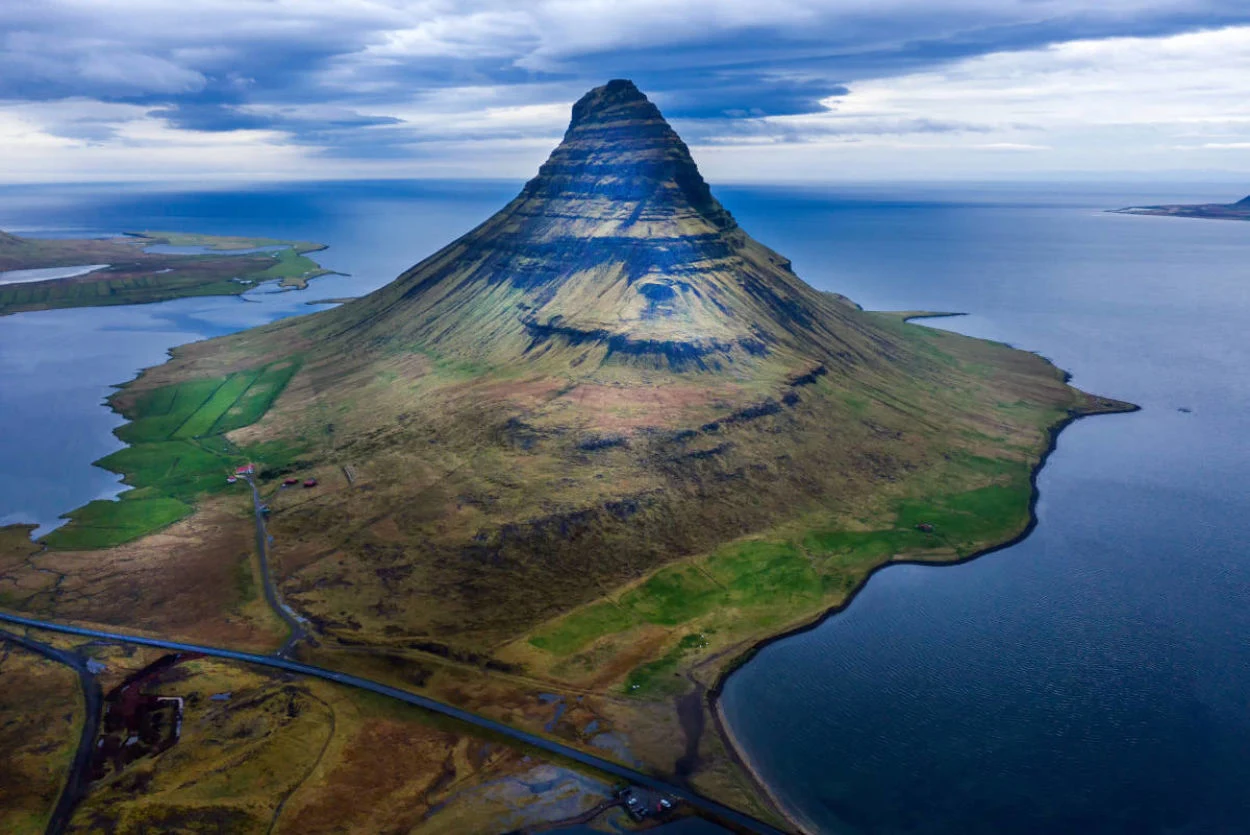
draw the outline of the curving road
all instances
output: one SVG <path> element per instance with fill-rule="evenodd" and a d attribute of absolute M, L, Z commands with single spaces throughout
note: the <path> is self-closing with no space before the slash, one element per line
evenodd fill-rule
<path fill-rule="evenodd" d="M 269 544 L 267 530 L 264 519 L 263 505 L 254 478 L 250 475 L 244 476 L 252 491 L 256 531 L 256 544 L 262 578 L 263 593 L 270 607 L 286 624 L 289 630 L 289 638 L 277 652 L 278 656 L 287 656 L 296 644 L 308 637 L 303 619 L 281 599 L 269 563 Z"/>
<path fill-rule="evenodd" d="M 103 697 L 100 686 L 87 666 L 87 661 L 83 656 L 4 630 L 0 630 L 0 640 L 11 642 L 58 663 L 68 666 L 78 674 L 84 697 L 84 720 L 78 745 L 68 771 L 66 781 L 45 829 L 46 835 L 57 835 L 65 830 L 77 804 L 87 793 L 91 757 L 101 718 Z"/>
<path fill-rule="evenodd" d="M 545 738 L 426 697 L 364 678 L 291 660 L 280 656 L 254 654 L 227 649 L 123 634 L 45 621 L 0 612 L 0 622 L 91 638 L 152 647 L 178 652 L 196 653 L 285 671 L 328 681 L 385 696 L 455 719 L 475 727 L 641 786 L 681 799 L 700 811 L 740 829 L 764 835 L 785 835 L 782 831 L 724 805 L 636 770 Z"/>

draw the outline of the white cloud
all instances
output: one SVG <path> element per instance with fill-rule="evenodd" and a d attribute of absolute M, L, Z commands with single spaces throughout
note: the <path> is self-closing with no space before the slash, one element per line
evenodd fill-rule
<path fill-rule="evenodd" d="M 932 39 L 993 25 L 1027 25 L 1049 20 L 1123 21 L 1179 12 L 1196 13 L 1220 8 L 1218 0 L 1102 0 L 1094 5 L 1084 0 L 777 0 L 768 3 L 757 0 L 561 0 L 434 2 L 394 7 L 408 21 L 387 32 L 359 57 L 371 58 L 496 56 L 511 58 L 517 67 L 534 70 L 560 70 L 573 58 L 610 51 L 705 40 L 714 35 L 737 31 L 784 32 L 795 36 L 827 31 L 831 45 L 849 33 L 854 39 L 840 48 L 857 51 L 918 36 Z"/>
<path fill-rule="evenodd" d="M 204 132 L 175 129 L 148 107 L 75 99 L 38 103 L 0 102 L 0 157 L 5 158 L 8 182 L 59 180 L 140 180 L 217 177 L 298 177 L 307 169 L 306 150 L 286 143 L 286 137 L 275 131 Z"/>
<path fill-rule="evenodd" d="M 1122 38 L 1068 42 L 1041 49 L 996 53 L 962 60 L 922 73 L 851 83 L 849 95 L 827 98 L 824 113 L 756 119 L 753 130 L 768 142 L 799 141 L 823 147 L 826 159 L 813 163 L 819 150 L 804 152 L 824 177 L 866 175 L 924 176 L 932 173 L 974 175 L 1004 170 L 1002 160 L 987 160 L 984 151 L 1028 151 L 1027 170 L 1080 171 L 1119 171 L 1233 166 L 1250 173 L 1250 159 L 1175 154 L 1176 149 L 1224 151 L 1250 148 L 1250 26 L 1154 38 Z M 711 168 L 741 171 L 767 154 L 769 146 L 736 140 L 734 147 L 716 149 Z M 755 168 L 774 176 L 779 168 L 770 162 Z M 896 154 L 903 136 L 910 151 L 923 153 Z M 931 130 L 930 123 L 955 127 Z"/>
<path fill-rule="evenodd" d="M 1250 150 L 1250 141 L 1244 142 L 1210 142 L 1199 145 L 1180 145 L 1174 146 L 1176 150 L 1184 151 L 1219 150 Z"/>
<path fill-rule="evenodd" d="M 17 31 L 4 36 L 0 58 L 0 70 L 19 74 L 28 82 L 48 81 L 87 86 L 96 91 L 117 95 L 140 93 L 181 93 L 197 91 L 204 87 L 206 79 L 202 74 L 165 58 L 131 50 L 112 42 L 90 37 L 68 38 Z"/>

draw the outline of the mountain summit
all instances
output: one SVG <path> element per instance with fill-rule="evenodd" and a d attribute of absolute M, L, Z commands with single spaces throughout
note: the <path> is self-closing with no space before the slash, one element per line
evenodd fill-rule
<path fill-rule="evenodd" d="M 521 195 L 563 201 L 595 201 L 595 207 L 576 206 L 577 213 L 589 211 L 601 220 L 618 222 L 618 232 L 629 228 L 650 235 L 650 229 L 637 227 L 639 221 L 664 224 L 681 220 L 701 222 L 705 233 L 734 227 L 734 221 L 712 196 L 686 146 L 655 107 L 630 80 L 615 80 L 586 94 L 573 106 L 571 122 L 563 140 Z M 679 234 L 676 228 L 667 228 L 668 234 Z"/>
<path fill-rule="evenodd" d="M 786 259 L 750 238 L 713 196 L 686 147 L 658 110 L 632 82 L 618 79 L 588 92 L 573 106 L 571 122 L 560 144 L 515 199 L 478 228 L 413 268 L 384 290 L 340 312 L 341 333 L 355 341 L 415 341 L 437 350 L 497 363 L 548 358 L 579 364 L 630 363 L 681 371 L 715 370 L 798 354 L 855 361 L 872 356 L 863 327 L 845 314 L 849 308 L 798 280 Z"/>

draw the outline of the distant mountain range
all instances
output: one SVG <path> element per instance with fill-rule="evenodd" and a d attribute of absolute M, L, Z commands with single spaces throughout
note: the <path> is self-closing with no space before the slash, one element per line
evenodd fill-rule
<path fill-rule="evenodd" d="M 1116 213 L 1215 219 L 1250 220 L 1250 195 L 1237 202 L 1229 204 L 1177 204 L 1123 208 L 1110 211 Z"/>

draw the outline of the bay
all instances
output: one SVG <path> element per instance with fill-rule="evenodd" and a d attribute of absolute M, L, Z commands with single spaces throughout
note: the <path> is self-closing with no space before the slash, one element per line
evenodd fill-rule
<path fill-rule="evenodd" d="M 847 201 L 808 191 L 802 216 L 763 235 L 789 247 L 800 272 L 873 307 L 967 311 L 965 319 L 939 320 L 943 326 L 1038 351 L 1074 373 L 1076 386 L 1142 405 L 1141 413 L 1085 419 L 1064 431 L 1039 480 L 1038 526 L 1026 541 L 955 567 L 894 566 L 877 573 L 847 609 L 804 633 L 773 643 L 727 680 L 723 708 L 748 757 L 784 804 L 814 832 L 947 835 L 987 833 L 1250 833 L 1250 552 L 1244 527 L 1248 514 L 1250 367 L 1250 224 L 1107 215 L 1099 209 L 1149 201 L 1101 189 L 1091 194 L 984 194 L 935 202 Z M 798 199 L 758 194 L 749 208 L 767 225 Z"/>
<path fill-rule="evenodd" d="M 1218 201 L 1238 196 L 1217 185 L 894 186 L 715 189 L 749 232 L 793 259 L 797 273 L 819 288 L 839 291 L 870 308 L 960 311 L 970 315 L 934 323 L 1042 353 L 1073 373 L 1076 386 L 1143 405 L 1141 413 L 1084 420 L 1067 429 L 1039 479 L 1038 527 L 1026 541 L 962 566 L 895 566 L 876 574 L 848 609 L 811 630 L 773 643 L 726 681 L 722 706 L 745 752 L 784 803 L 815 831 L 858 833 L 1250 833 L 1250 539 L 1246 537 L 1250 342 L 1250 223 L 1110 215 L 1101 210 L 1127 204 Z M 384 183 L 261 185 L 252 188 L 8 187 L 0 189 L 0 230 L 44 236 L 108 235 L 143 228 L 319 241 L 331 245 L 317 260 L 349 276 L 328 276 L 295 293 L 265 286 L 238 298 L 185 299 L 155 305 L 39 312 L 0 318 L 0 522 L 33 521 L 48 527 L 71 508 L 125 488 L 89 462 L 121 446 L 110 433 L 120 419 L 101 404 L 110 390 L 178 345 L 313 310 L 308 301 L 357 295 L 376 288 L 492 213 L 516 192 L 518 183 Z"/>

